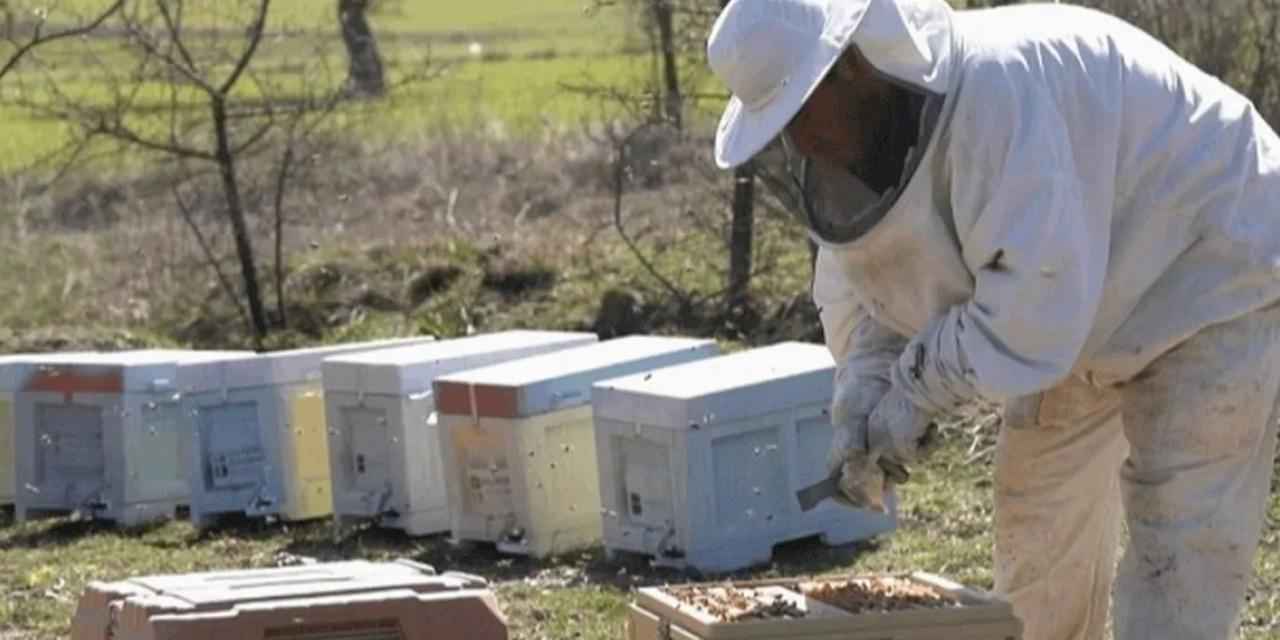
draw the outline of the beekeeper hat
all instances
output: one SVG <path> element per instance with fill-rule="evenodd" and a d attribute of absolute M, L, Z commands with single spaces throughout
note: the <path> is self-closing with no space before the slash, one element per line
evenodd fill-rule
<path fill-rule="evenodd" d="M 715 152 L 717 166 L 726 169 L 742 164 L 756 155 L 782 132 L 846 49 L 867 10 L 868 0 L 732 0 L 717 19 L 708 38 L 707 51 L 710 67 L 733 94 L 719 124 L 716 137 Z"/>

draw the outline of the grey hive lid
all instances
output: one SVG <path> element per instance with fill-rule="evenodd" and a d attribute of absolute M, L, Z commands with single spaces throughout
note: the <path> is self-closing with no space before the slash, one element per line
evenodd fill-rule
<path fill-rule="evenodd" d="M 806 404 L 830 402 L 835 367 L 833 358 L 825 347 L 808 343 L 787 342 L 657 370 L 649 374 L 628 376 L 599 382 L 593 388 L 596 417 L 674 428 L 686 428 L 694 424 L 705 425 L 740 419 Z"/>
<path fill-rule="evenodd" d="M 649 371 L 715 356 L 720 352 L 714 341 L 676 337 L 632 336 L 466 371 L 437 378 L 435 384 L 437 408 L 442 413 L 506 418 L 525 417 L 588 404 L 591 400 L 591 385 L 601 380 Z M 473 396 L 477 406 L 472 406 Z"/>
<path fill-rule="evenodd" d="M 329 357 L 325 360 L 323 370 L 324 387 L 328 391 L 398 395 L 429 391 L 436 377 L 466 370 L 597 342 L 598 338 L 592 333 L 525 330 L 514 330 L 438 341 L 430 344 Z"/>
<path fill-rule="evenodd" d="M 260 354 L 246 353 L 185 363 L 179 369 L 180 386 L 184 393 L 200 393 L 236 389 L 242 389 L 313 382 L 321 382 L 323 363 L 326 358 L 344 354 L 368 352 L 383 349 L 434 343 L 434 337 L 417 337 L 335 345 L 322 347 L 281 351 Z"/>

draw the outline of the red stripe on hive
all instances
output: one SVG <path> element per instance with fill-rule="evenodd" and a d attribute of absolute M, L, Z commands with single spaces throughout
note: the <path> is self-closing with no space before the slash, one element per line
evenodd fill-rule
<path fill-rule="evenodd" d="M 474 385 L 475 411 L 471 403 L 473 386 L 459 382 L 441 382 L 436 384 L 436 409 L 439 414 L 465 416 L 474 414 L 479 417 L 508 418 L 517 418 L 518 393 L 516 388 L 490 385 Z"/>
<path fill-rule="evenodd" d="M 65 394 L 82 393 L 123 393 L 123 377 L 117 372 L 102 374 L 86 374 L 54 370 L 56 371 L 41 371 L 30 378 L 24 388 L 25 391 L 61 393 Z"/>

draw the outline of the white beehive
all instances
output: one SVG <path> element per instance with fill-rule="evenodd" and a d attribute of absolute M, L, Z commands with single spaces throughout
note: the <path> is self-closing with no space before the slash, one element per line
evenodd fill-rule
<path fill-rule="evenodd" d="M 179 363 L 241 355 L 236 352 L 208 352 L 144 350 L 111 353 L 47 355 L 26 359 L 10 372 L 19 380 L 14 406 L 17 481 L 16 510 L 19 521 L 37 514 L 75 512 L 128 526 L 172 516 L 176 506 L 189 500 L 186 466 L 191 441 L 180 411 L 176 376 Z"/>
<path fill-rule="evenodd" d="M 0 356 L 0 506 L 14 504 L 16 483 L 16 463 L 14 447 L 14 437 L 15 433 L 13 405 L 15 393 L 19 390 L 26 372 L 30 369 L 29 361 L 40 356 L 28 354 Z"/>
<path fill-rule="evenodd" d="M 593 390 L 605 546 L 608 551 L 651 555 L 657 564 L 713 572 L 732 571 L 768 561 L 776 543 L 817 535 L 830 545 L 845 544 L 893 529 L 894 519 L 889 515 L 843 508 L 829 501 L 806 514 L 800 508 L 795 492 L 823 479 L 832 433 L 828 412 L 833 387 L 834 363 L 828 351 L 818 345 L 786 343 L 599 383 Z"/>
<path fill-rule="evenodd" d="M 323 367 L 330 440 L 329 446 L 335 513 L 340 521 L 374 519 L 382 526 L 404 530 L 414 536 L 447 531 L 450 525 L 447 495 L 444 482 L 432 384 L 438 376 L 597 342 L 595 334 L 535 331 L 510 331 L 443 341 L 429 345 L 330 358 Z"/>
<path fill-rule="evenodd" d="M 635 336 L 437 378 L 435 385 L 453 536 L 457 540 L 492 542 L 503 552 L 545 557 L 597 543 L 601 540 L 600 502 L 590 387 L 598 381 L 708 358 L 720 353 L 714 341 L 679 338 Z"/>
<path fill-rule="evenodd" d="M 328 440 L 323 398 L 322 371 L 324 359 L 330 356 L 431 343 L 434 338 L 417 337 L 285 351 L 185 364 L 178 371 L 184 415 L 190 419 L 194 434 L 191 460 L 188 469 L 191 492 L 191 521 L 198 527 L 210 526 L 221 515 L 236 513 L 256 517 L 275 516 L 290 522 L 329 516 L 333 511 L 328 456 Z"/>

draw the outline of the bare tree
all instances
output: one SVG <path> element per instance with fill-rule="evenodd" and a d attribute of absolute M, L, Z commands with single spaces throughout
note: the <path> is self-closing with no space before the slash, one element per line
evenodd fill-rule
<path fill-rule="evenodd" d="M 170 172 L 177 168 L 172 194 L 179 213 L 192 230 L 224 289 L 245 318 L 258 348 L 271 328 L 263 299 L 254 244 L 248 220 L 253 205 L 246 202 L 245 179 L 240 170 L 241 161 L 283 145 L 282 159 L 275 181 L 274 209 L 277 217 L 276 234 L 282 234 L 285 192 L 300 135 L 314 130 L 316 124 L 336 108 L 340 91 L 325 87 L 311 93 L 296 89 L 289 95 L 251 68 L 263 42 L 272 0 L 240 0 L 221 6 L 242 21 L 243 28 L 221 31 L 213 38 L 187 28 L 184 0 L 152 0 L 130 4 L 111 25 L 123 34 L 122 53 L 128 53 L 129 64 L 96 62 L 95 75 L 109 96 L 108 100 L 69 92 L 52 61 L 43 67 L 45 80 L 28 93 L 20 92 L 11 102 L 37 116 L 71 124 L 78 133 L 69 148 L 80 150 L 107 142 L 121 152 L 160 159 Z M 234 290 L 213 251 L 210 239 L 201 233 L 189 195 L 184 195 L 180 184 L 211 177 L 221 200 L 221 210 L 230 234 L 240 273 L 239 291 Z M 277 236 L 277 301 L 283 318 L 282 249 Z M 155 85 L 163 87 L 164 99 L 155 99 Z"/>

